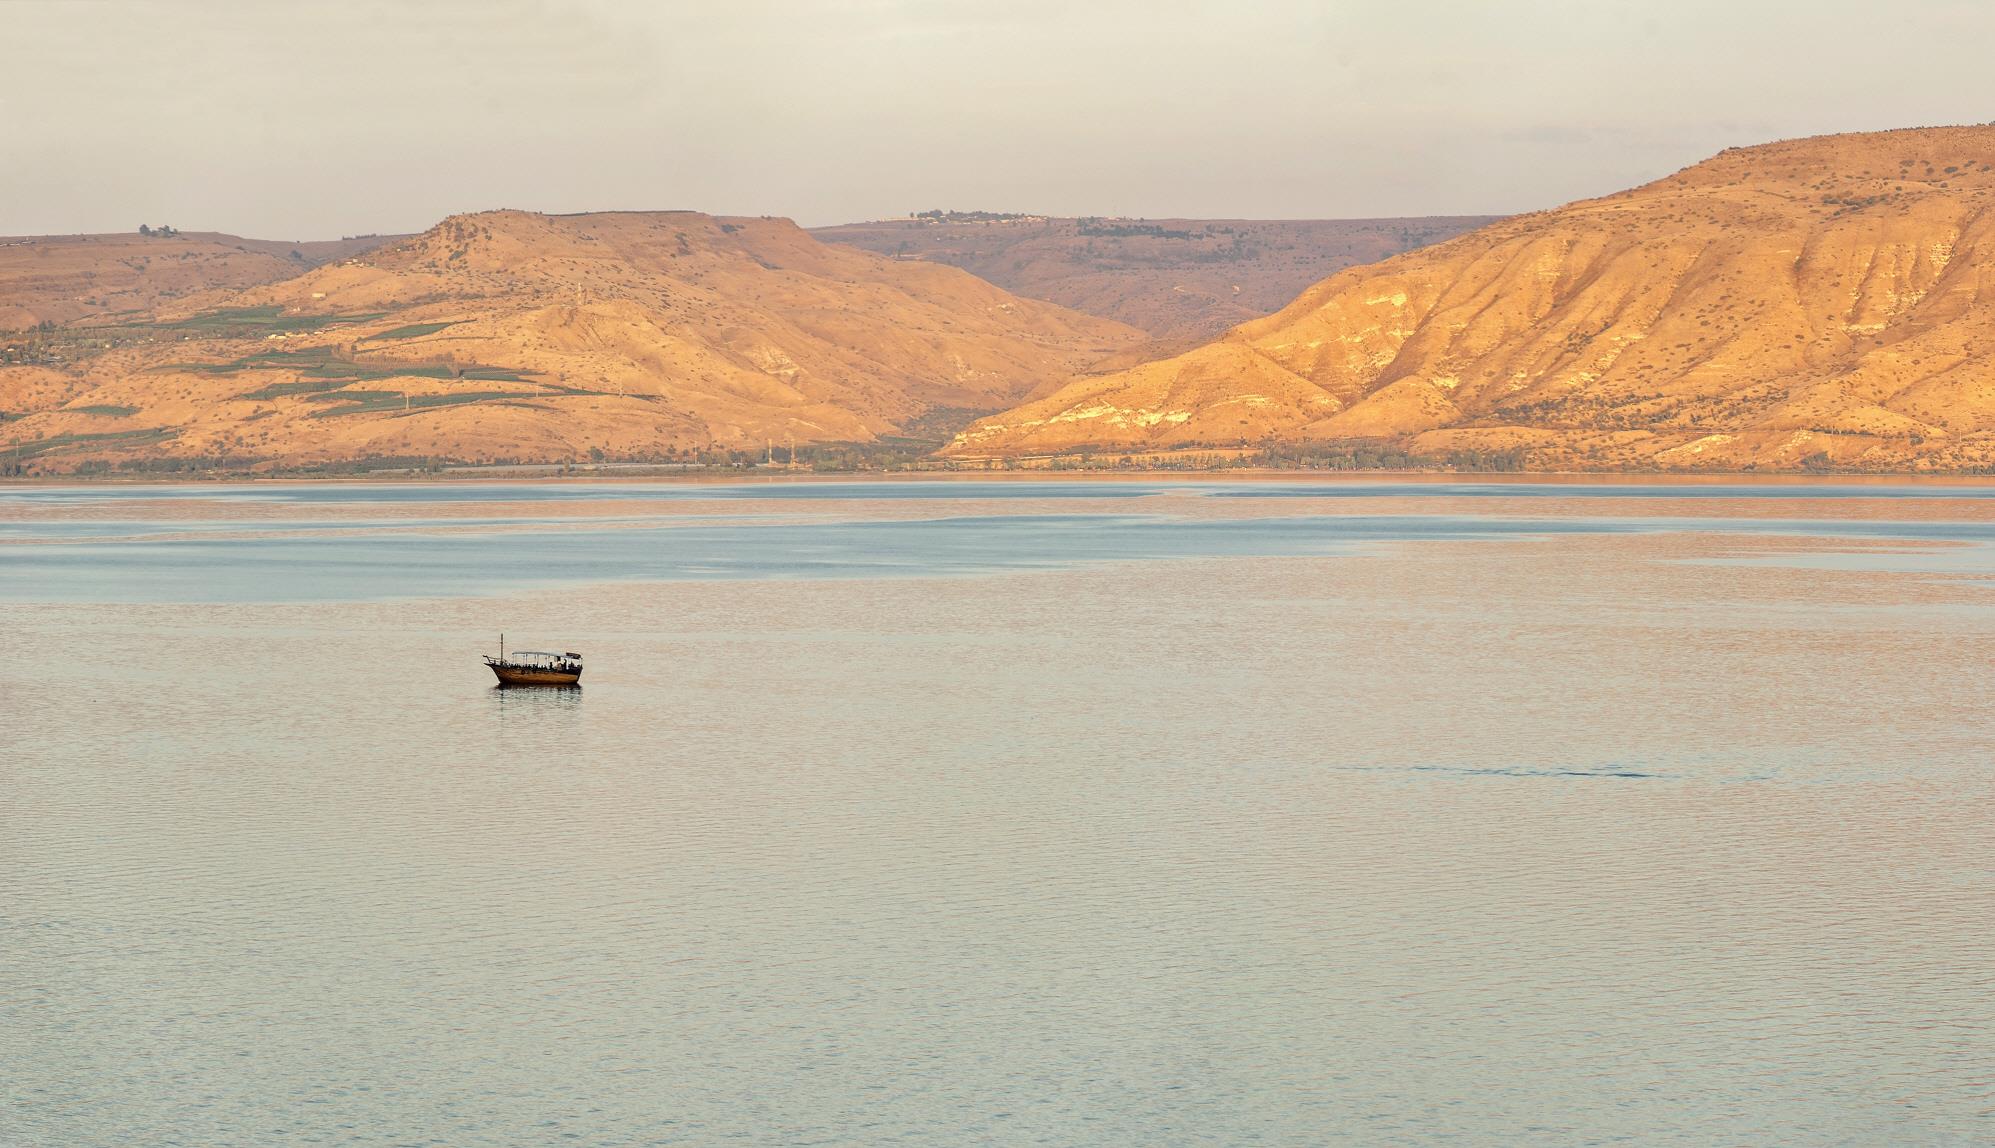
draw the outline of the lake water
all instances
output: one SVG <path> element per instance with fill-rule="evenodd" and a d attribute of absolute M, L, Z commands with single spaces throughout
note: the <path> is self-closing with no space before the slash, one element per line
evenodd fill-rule
<path fill-rule="evenodd" d="M 0 1145 L 1661 1143 L 1978 1144 L 1995 1138 L 1995 485 L 1931 483 L 1470 483 L 1352 480 L 0 487 L 0 1103 Z M 477 658 L 507 644 L 587 653 L 581 691 L 497 691 Z"/>

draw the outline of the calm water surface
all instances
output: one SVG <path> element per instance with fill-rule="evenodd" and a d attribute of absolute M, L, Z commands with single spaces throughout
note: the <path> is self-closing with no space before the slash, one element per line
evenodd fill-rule
<path fill-rule="evenodd" d="M 1995 486 L 1947 485 L 1352 482 L 0 487 L 0 1032 L 0 1145 L 1607 1143 L 1987 1144 L 1995 1127 Z M 504 629 L 513 645 L 586 651 L 583 691 L 496 691 L 477 659 Z"/>

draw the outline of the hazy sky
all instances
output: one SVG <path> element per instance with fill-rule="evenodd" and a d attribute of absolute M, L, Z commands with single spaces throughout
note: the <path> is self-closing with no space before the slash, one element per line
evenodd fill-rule
<path fill-rule="evenodd" d="M 1158 216 L 1313 217 L 1509 212 L 1553 205 L 1664 175 L 1723 147 L 1795 135 L 1995 119 L 1995 0 L 1515 0 L 1485 3 L 1354 0 L 522 0 L 413 4 L 255 0 L 0 0 L 0 234 L 124 230 L 148 222 L 285 239 L 422 229 L 448 213 L 482 209 L 690 208 L 831 223 L 938 207 Z"/>

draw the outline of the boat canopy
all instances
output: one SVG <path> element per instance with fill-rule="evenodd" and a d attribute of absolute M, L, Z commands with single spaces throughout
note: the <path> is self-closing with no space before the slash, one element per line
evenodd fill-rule
<path fill-rule="evenodd" d="M 564 657 L 579 658 L 580 655 L 566 655 L 547 651 L 515 650 L 510 653 L 509 657 L 515 659 L 526 659 L 533 658 L 553 660 L 559 660 Z"/>

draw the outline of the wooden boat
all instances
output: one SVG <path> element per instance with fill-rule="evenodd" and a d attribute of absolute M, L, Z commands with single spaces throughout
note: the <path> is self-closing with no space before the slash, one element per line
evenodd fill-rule
<path fill-rule="evenodd" d="M 548 686 L 565 687 L 578 686 L 583 667 L 581 654 L 571 652 L 559 653 L 544 651 L 517 650 L 506 654 L 502 634 L 499 657 L 485 656 L 484 661 L 494 673 L 500 686 Z"/>

